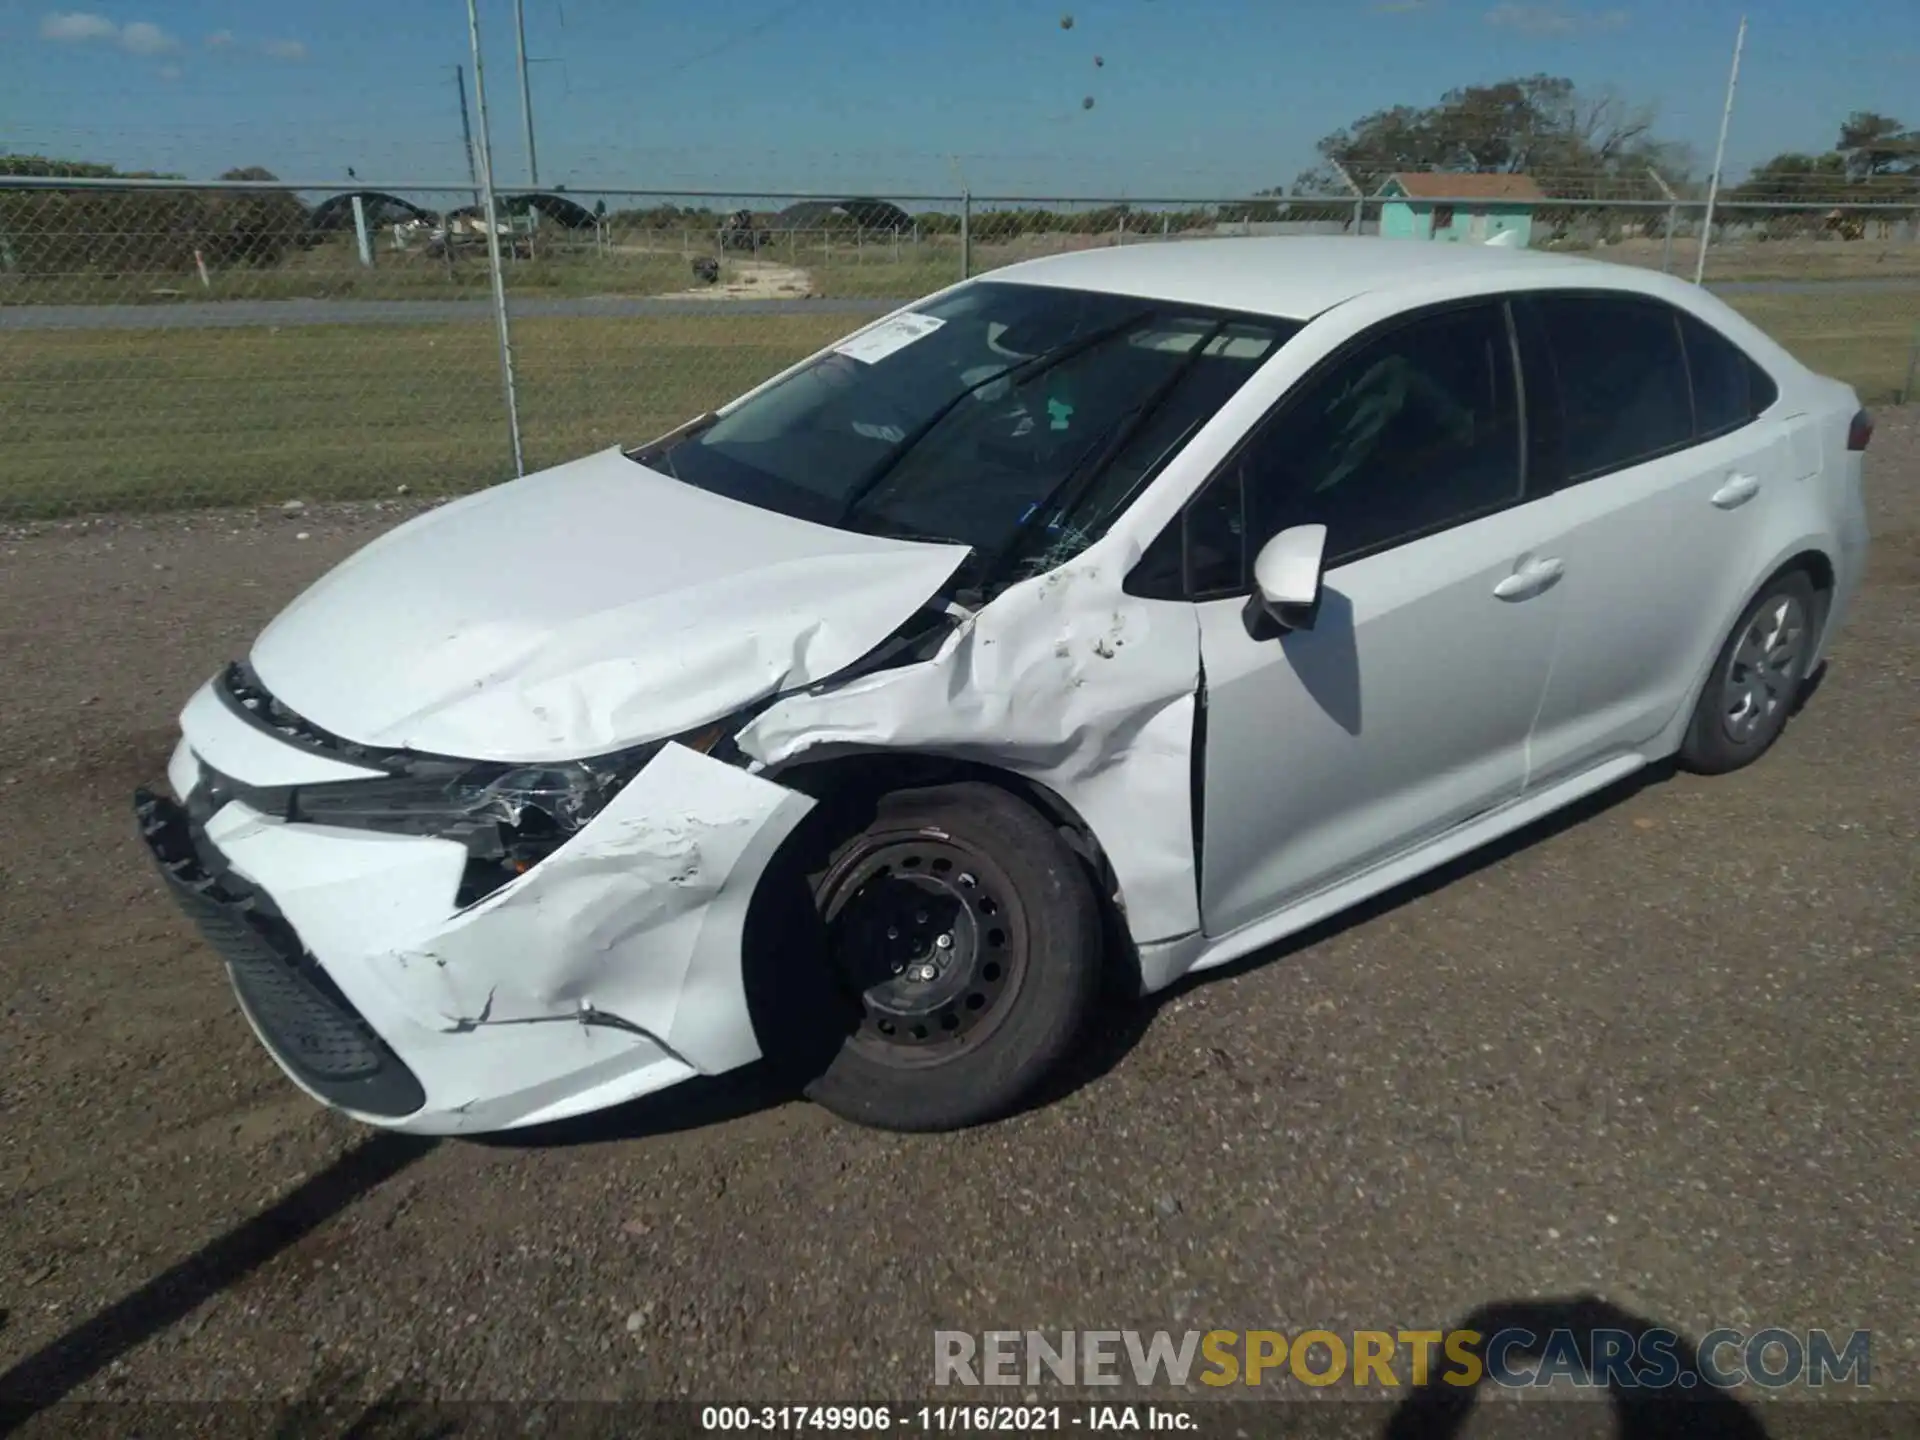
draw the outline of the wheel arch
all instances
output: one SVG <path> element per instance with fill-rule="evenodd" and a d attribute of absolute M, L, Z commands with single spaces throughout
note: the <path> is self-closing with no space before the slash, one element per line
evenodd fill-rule
<path fill-rule="evenodd" d="M 1837 572 L 1832 553 L 1838 546 L 1821 537 L 1802 540 L 1776 557 L 1760 582 L 1748 590 L 1735 611 L 1727 617 L 1722 628 L 1723 637 L 1746 607 L 1767 587 L 1790 572 L 1798 571 L 1806 574 L 1814 590 L 1818 609 L 1814 627 L 1819 639 L 1815 653 L 1824 653 L 1824 630 L 1837 583 Z"/>
<path fill-rule="evenodd" d="M 891 790 L 973 781 L 1006 791 L 1050 821 L 1083 865 L 1101 912 L 1109 964 L 1118 966 L 1120 982 L 1139 985 L 1138 955 L 1127 923 L 1124 890 L 1094 826 L 1052 786 L 990 762 L 926 752 L 875 748 L 843 752 L 815 761 L 803 757 L 769 772 L 764 777 L 815 799 L 817 821 L 798 830 L 768 868 L 769 875 L 784 861 L 790 864 L 823 831 L 845 823 L 850 812 Z"/>
<path fill-rule="evenodd" d="M 1683 704 L 1670 722 L 1661 750 L 1666 753 L 1678 749 L 1712 675 L 1720 646 L 1748 606 L 1774 581 L 1795 570 L 1806 574 L 1813 588 L 1818 611 L 1814 625 L 1820 637 L 1814 655 L 1824 658 L 1826 621 L 1830 613 L 1838 577 L 1832 555 L 1838 547 L 1831 537 L 1811 536 L 1781 548 L 1759 582 L 1743 590 L 1730 610 L 1721 617 L 1713 649 L 1703 657 Z"/>

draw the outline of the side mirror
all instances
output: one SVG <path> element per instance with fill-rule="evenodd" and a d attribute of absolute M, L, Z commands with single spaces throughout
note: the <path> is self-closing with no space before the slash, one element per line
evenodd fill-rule
<path fill-rule="evenodd" d="M 1322 597 L 1321 580 L 1327 529 L 1323 524 L 1293 526 L 1276 534 L 1264 544 L 1253 563 L 1254 602 L 1281 631 L 1313 629 Z"/>

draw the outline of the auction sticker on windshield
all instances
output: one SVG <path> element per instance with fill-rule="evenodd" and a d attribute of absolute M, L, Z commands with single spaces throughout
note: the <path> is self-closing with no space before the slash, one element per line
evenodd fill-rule
<path fill-rule="evenodd" d="M 872 364 L 933 333 L 946 322 L 934 316 L 915 313 L 904 313 L 890 318 L 834 347 L 836 353 L 867 364 Z"/>

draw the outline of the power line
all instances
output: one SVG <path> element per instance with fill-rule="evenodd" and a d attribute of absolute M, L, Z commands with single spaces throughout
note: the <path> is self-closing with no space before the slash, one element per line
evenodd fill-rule
<path fill-rule="evenodd" d="M 665 78 L 677 75 L 761 37 L 802 9 L 809 0 L 790 0 L 787 4 L 778 7 L 753 24 L 732 33 L 718 43 L 657 71 L 650 71 L 651 78 Z M 589 95 L 615 89 L 628 90 L 627 86 L 602 85 L 584 88 L 578 94 Z"/>

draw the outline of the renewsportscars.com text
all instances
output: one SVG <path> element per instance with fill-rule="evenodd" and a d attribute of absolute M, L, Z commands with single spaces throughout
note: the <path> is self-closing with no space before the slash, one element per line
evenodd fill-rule
<path fill-rule="evenodd" d="M 1695 1347 L 1673 1331 L 1594 1328 L 1538 1331 L 1513 1327 L 1485 1333 L 1472 1330 L 1302 1331 L 1290 1336 L 1278 1331 L 1139 1332 L 1133 1330 L 934 1332 L 934 1383 L 941 1386 L 1070 1385 L 1254 1386 L 1291 1383 L 1317 1387 L 1340 1385 L 1384 1389 L 1429 1385 L 1646 1389 L 1871 1385 L 1871 1332 L 1792 1331 L 1782 1328 L 1712 1330 Z"/>

